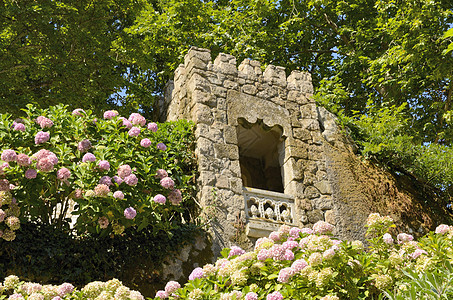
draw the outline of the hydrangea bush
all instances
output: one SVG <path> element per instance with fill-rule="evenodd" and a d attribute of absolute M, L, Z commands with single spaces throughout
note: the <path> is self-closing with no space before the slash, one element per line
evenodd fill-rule
<path fill-rule="evenodd" d="M 185 211 L 181 204 L 194 172 L 189 170 L 192 157 L 190 150 L 192 125 L 181 122 L 172 127 L 167 125 L 163 132 L 158 124 L 148 121 L 136 112 L 127 117 L 119 116 L 116 111 L 106 111 L 101 119 L 89 112 L 78 109 L 70 112 L 63 105 L 42 110 L 29 105 L 25 111 L 27 117 L 15 120 L 8 114 L 0 115 L 0 138 L 1 150 L 0 173 L 0 234 L 6 240 L 14 240 L 14 232 L 20 225 L 18 220 L 36 222 L 68 228 L 72 221 L 79 232 L 101 233 L 105 235 L 111 232 L 119 235 L 128 227 L 135 226 L 140 230 L 150 225 L 156 232 L 160 230 L 169 231 L 182 222 Z M 179 136 L 171 138 L 172 134 L 169 130 L 174 130 Z"/>
<path fill-rule="evenodd" d="M 20 281 L 19 276 L 11 275 L 4 279 L 4 281 L 0 288 L 1 299 L 15 300 L 60 300 L 64 299 L 79 300 L 93 299 L 100 300 L 108 300 L 112 299 L 123 300 L 143 300 L 145 299 L 141 293 L 130 289 L 122 284 L 122 282 L 117 279 L 113 279 L 106 282 L 97 281 L 91 282 L 84 286 L 82 289 L 78 290 L 70 283 L 64 283 L 60 285 L 42 285 L 38 283 Z"/>
<path fill-rule="evenodd" d="M 168 282 L 164 289 L 157 292 L 155 299 L 194 299 L 246 300 L 317 299 L 328 300 L 351 299 L 379 299 L 386 295 L 391 299 L 450 299 L 443 297 L 424 298 L 417 294 L 419 298 L 410 298 L 406 294 L 414 284 L 408 274 L 422 274 L 444 270 L 446 264 L 453 259 L 453 251 L 451 247 L 453 240 L 453 227 L 445 225 L 438 226 L 435 232 L 429 234 L 416 243 L 411 235 L 404 233 L 392 236 L 388 230 L 394 226 L 391 217 L 383 217 L 378 214 L 371 214 L 366 222 L 369 247 L 365 248 L 361 241 L 342 241 L 331 236 L 334 226 L 322 221 L 315 224 L 312 229 L 306 228 L 291 228 L 284 225 L 276 232 L 271 233 L 268 238 L 261 238 L 257 240 L 253 251 L 246 252 L 237 247 L 222 250 L 222 257 L 214 264 L 208 264 L 202 267 L 195 268 L 189 277 L 189 281 L 182 287 L 176 282 Z M 453 290 L 452 280 L 443 282 L 444 292 L 449 287 Z"/>

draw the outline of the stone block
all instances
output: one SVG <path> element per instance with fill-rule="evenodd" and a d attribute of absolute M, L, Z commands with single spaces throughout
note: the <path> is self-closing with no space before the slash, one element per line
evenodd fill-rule
<path fill-rule="evenodd" d="M 199 178 L 200 179 L 198 179 L 201 184 L 201 186 L 213 186 L 215 183 L 215 174 L 214 172 L 206 171 L 200 171 Z"/>
<path fill-rule="evenodd" d="M 333 198 L 330 196 L 324 195 L 320 196 L 320 197 L 312 199 L 313 204 L 315 209 L 326 210 L 332 209 L 333 207 Z"/>
<path fill-rule="evenodd" d="M 324 180 L 319 182 L 318 182 L 313 185 L 320 191 L 320 193 L 325 195 L 328 194 L 332 194 L 332 187 L 330 183 L 328 181 Z"/>
<path fill-rule="evenodd" d="M 188 52 L 185 56 L 185 60 L 189 60 L 193 58 L 196 58 L 206 63 L 211 62 L 211 54 L 209 49 L 199 48 L 195 47 L 191 47 Z"/>
<path fill-rule="evenodd" d="M 308 157 L 308 145 L 304 145 L 303 147 L 287 147 L 286 149 L 287 153 L 284 155 L 298 159 L 307 159 Z"/>
<path fill-rule="evenodd" d="M 302 141 L 308 141 L 312 139 L 312 137 L 309 131 L 303 128 L 293 128 L 293 137 Z"/>
<path fill-rule="evenodd" d="M 217 102 L 216 101 L 216 97 L 210 93 L 198 90 L 196 90 L 192 92 L 192 99 L 193 103 L 199 103 L 204 104 L 210 107 L 216 107 Z"/>
<path fill-rule="evenodd" d="M 265 70 L 263 74 L 265 80 L 270 83 L 279 86 L 286 87 L 286 79 L 285 68 L 280 66 L 268 65 Z"/>
<path fill-rule="evenodd" d="M 320 195 L 319 191 L 313 186 L 307 186 L 304 191 L 304 197 L 308 198 L 309 199 L 313 199 L 319 197 Z"/>
<path fill-rule="evenodd" d="M 240 178 L 241 176 L 241 170 L 239 160 L 231 160 L 229 164 L 228 168 L 232 173 L 234 177 L 236 177 Z"/>
<path fill-rule="evenodd" d="M 329 210 L 325 211 L 325 222 L 329 223 L 333 225 L 337 225 L 335 224 L 337 223 L 335 214 L 333 210 Z"/>
<path fill-rule="evenodd" d="M 232 126 L 225 126 L 224 131 L 224 139 L 225 143 L 230 144 L 235 144 L 235 146 L 238 142 L 236 128 Z"/>
<path fill-rule="evenodd" d="M 238 83 L 233 81 L 227 80 L 225 80 L 223 84 L 223 86 L 228 90 L 232 90 L 230 89 L 236 90 L 238 87 Z"/>
<path fill-rule="evenodd" d="M 232 55 L 223 53 L 219 53 L 217 57 L 216 57 L 214 61 L 214 65 L 220 65 L 220 63 L 227 63 L 231 64 L 236 65 L 236 57 Z"/>
<path fill-rule="evenodd" d="M 215 144 L 214 147 L 215 158 L 227 158 L 233 160 L 238 160 L 239 158 L 239 151 L 237 145 L 227 144 Z"/>
<path fill-rule="evenodd" d="M 234 193 L 238 194 L 242 194 L 243 190 L 242 178 L 230 178 L 230 188 Z"/>
<path fill-rule="evenodd" d="M 205 92 L 210 92 L 210 82 L 205 78 L 200 75 L 195 73 L 195 74 L 192 75 L 187 83 L 187 87 L 190 91 L 199 90 Z"/>
<path fill-rule="evenodd" d="M 302 119 L 317 119 L 318 116 L 317 115 L 316 105 L 313 103 L 309 104 L 308 104 L 300 106 L 301 116 Z"/>
<path fill-rule="evenodd" d="M 200 103 L 196 103 L 193 108 L 192 113 L 194 121 L 196 124 L 200 123 L 210 125 L 212 124 L 214 120 L 212 115 L 211 110 L 208 106 L 205 105 Z"/>
<path fill-rule="evenodd" d="M 322 211 L 320 210 L 313 210 L 311 211 L 307 211 L 306 214 L 310 223 L 314 223 L 313 224 L 319 221 L 324 221 L 324 215 Z"/>
<path fill-rule="evenodd" d="M 311 200 L 308 199 L 300 196 L 296 196 L 295 199 L 296 208 L 301 210 L 308 211 L 312 210 L 313 208 L 313 206 Z"/>
<path fill-rule="evenodd" d="M 216 182 L 215 186 L 219 188 L 228 189 L 230 186 L 228 177 L 224 175 L 219 175 L 218 173 L 215 177 Z"/>
<path fill-rule="evenodd" d="M 212 144 L 214 143 L 208 139 L 203 137 L 199 137 L 197 140 L 197 144 L 196 148 L 197 154 L 203 154 L 201 155 L 211 156 L 214 154 L 214 150 Z"/>
<path fill-rule="evenodd" d="M 257 88 L 253 85 L 244 85 L 243 87 L 242 85 L 241 91 L 247 94 L 254 95 L 257 93 Z"/>

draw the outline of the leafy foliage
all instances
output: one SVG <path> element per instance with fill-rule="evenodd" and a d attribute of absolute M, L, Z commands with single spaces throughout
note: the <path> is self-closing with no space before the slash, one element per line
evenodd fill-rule
<path fill-rule="evenodd" d="M 0 138 L 3 150 L 1 159 L 7 159 L 6 153 L 15 150 L 26 157 L 28 161 L 25 165 L 19 163 L 19 159 L 8 162 L 2 171 L 6 179 L 15 186 L 11 191 L 22 211 L 22 222 L 28 221 L 68 228 L 71 222 L 67 214 L 72 209 L 71 215 L 79 215 L 75 224 L 79 232 L 95 232 L 107 235 L 112 231 L 119 234 L 127 227 L 136 226 L 139 231 L 149 225 L 155 234 L 162 230 L 170 232 L 183 222 L 196 219 L 193 198 L 194 188 L 191 182 L 194 178 L 193 155 L 190 149 L 193 142 L 192 127 L 188 121 L 182 121 L 160 125 L 160 129 L 154 132 L 157 125 L 145 128 L 145 119 L 137 114 L 141 124 L 133 120 L 135 126 L 116 116 L 98 120 L 90 111 L 72 114 L 62 105 L 43 110 L 30 105 L 26 111 L 27 118 L 20 121 L 24 130 L 17 130 L 18 123 L 14 124 L 9 115 L 2 115 L 0 126 Z M 49 141 L 38 141 L 37 137 L 43 132 L 49 133 Z M 57 162 L 50 163 L 48 158 L 42 155 L 53 156 L 54 152 Z M 127 165 L 130 173 L 122 175 L 120 169 Z M 39 118 L 46 118 L 48 126 L 38 123 Z M 25 173 L 36 169 L 34 178 Z M 157 174 L 157 170 L 166 168 L 165 174 Z M 158 194 L 162 194 L 160 202 L 155 199 Z M 162 142 L 168 144 L 168 150 L 156 146 L 166 147 Z M 127 214 L 126 210 L 133 210 L 133 215 Z M 130 130 L 122 124 L 130 124 Z M 164 184 L 162 180 L 167 180 L 169 184 Z M 184 198 L 183 205 L 178 204 Z"/>

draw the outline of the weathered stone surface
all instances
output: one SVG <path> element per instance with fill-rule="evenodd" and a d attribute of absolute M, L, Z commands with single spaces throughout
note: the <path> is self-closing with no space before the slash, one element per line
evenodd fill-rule
<path fill-rule="evenodd" d="M 315 183 L 314 186 L 319 190 L 321 194 L 332 194 L 332 187 L 330 183 L 326 180 L 322 180 Z"/>
<path fill-rule="evenodd" d="M 227 189 L 230 188 L 230 185 L 228 177 L 224 175 L 216 175 L 215 178 L 216 178 L 216 182 L 215 186 L 219 188 L 223 188 Z"/>
<path fill-rule="evenodd" d="M 232 126 L 225 126 L 224 129 L 224 141 L 226 142 L 224 143 L 237 145 L 238 141 L 237 137 L 236 128 Z"/>
<path fill-rule="evenodd" d="M 296 207 L 301 210 L 308 211 L 313 210 L 312 201 L 308 199 L 303 197 L 297 196 L 295 199 Z"/>
<path fill-rule="evenodd" d="M 226 158 L 234 160 L 238 160 L 239 159 L 239 155 L 238 148 L 236 145 L 226 144 L 215 144 L 214 147 L 215 158 Z"/>
<path fill-rule="evenodd" d="M 316 209 L 325 210 L 333 209 L 333 199 L 331 196 L 325 195 L 320 196 L 320 197 L 312 199 L 313 204 Z"/>
<path fill-rule="evenodd" d="M 333 225 L 336 225 L 336 219 L 335 214 L 333 210 L 329 210 L 325 211 L 325 221 Z"/>
<path fill-rule="evenodd" d="M 286 87 L 286 79 L 285 68 L 279 66 L 269 65 L 268 65 L 263 73 L 264 79 L 270 83 L 274 84 L 279 86 Z"/>
<path fill-rule="evenodd" d="M 312 139 L 312 137 L 309 131 L 305 129 L 301 128 L 293 128 L 293 134 L 294 138 L 298 139 L 302 141 L 308 141 Z"/>
<path fill-rule="evenodd" d="M 193 110 L 194 122 L 197 123 L 205 124 L 210 125 L 213 123 L 213 116 L 211 111 L 209 107 L 205 105 L 198 103 L 196 105 L 195 103 Z"/>
<path fill-rule="evenodd" d="M 320 210 L 314 209 L 316 210 L 308 211 L 306 213 L 309 222 L 314 224 L 315 223 L 319 221 L 324 221 L 324 215 L 322 211 Z"/>
<path fill-rule="evenodd" d="M 319 197 L 320 195 L 319 190 L 317 189 L 313 186 L 309 186 L 305 188 L 304 192 L 304 196 L 309 199 L 313 199 Z"/>

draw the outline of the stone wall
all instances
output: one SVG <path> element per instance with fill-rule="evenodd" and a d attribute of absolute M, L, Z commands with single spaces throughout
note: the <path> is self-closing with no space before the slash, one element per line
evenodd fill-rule
<path fill-rule="evenodd" d="M 323 108 L 317 106 L 312 98 L 313 90 L 310 73 L 294 71 L 287 77 L 283 67 L 268 65 L 263 73 L 259 62 L 246 59 L 237 66 L 236 57 L 221 53 L 212 62 L 210 50 L 191 48 L 185 58 L 184 63 L 176 69 L 174 80 L 167 85 L 167 95 L 160 105 L 163 120 L 190 119 L 196 124 L 196 153 L 199 171 L 198 184 L 198 200 L 204 209 L 204 215 L 211 221 L 212 249 L 217 255 L 222 248 L 237 244 L 245 248 L 251 247 L 254 238 L 267 234 L 284 223 L 294 226 L 310 226 L 321 219 L 337 226 L 337 235 L 342 238 L 363 238 L 365 220 L 369 213 L 377 211 L 388 212 L 383 208 L 375 205 L 370 195 L 372 188 L 363 183 L 358 185 L 359 179 L 355 175 L 362 166 L 354 154 L 354 143 L 337 127 L 335 117 Z M 283 193 L 245 187 L 242 179 L 255 172 L 241 173 L 240 158 L 242 153 L 259 152 L 261 156 L 265 155 L 267 147 L 260 146 L 253 148 L 253 144 L 272 129 L 277 145 L 270 145 L 269 149 L 277 147 L 277 158 L 281 173 Z M 238 140 L 238 132 L 244 123 L 248 127 L 259 125 L 261 132 L 249 132 L 250 140 Z M 371 172 L 379 172 L 375 167 Z"/>

